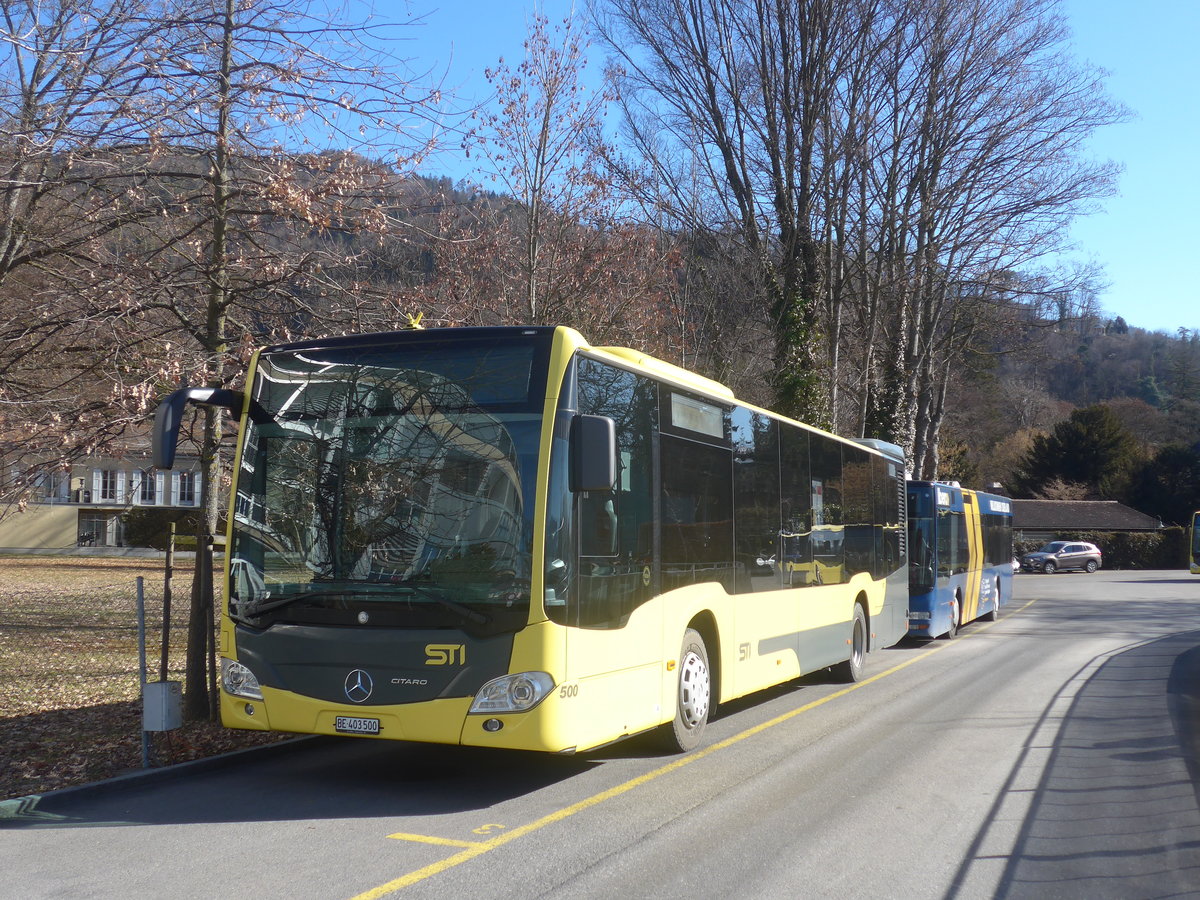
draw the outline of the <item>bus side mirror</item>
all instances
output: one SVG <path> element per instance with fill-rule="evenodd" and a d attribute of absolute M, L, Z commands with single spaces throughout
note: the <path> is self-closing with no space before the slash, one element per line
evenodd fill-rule
<path fill-rule="evenodd" d="M 152 435 L 153 466 L 159 469 L 173 469 L 178 440 L 178 435 L 185 407 L 189 403 L 222 407 L 229 410 L 234 417 L 240 417 L 245 399 L 241 393 L 227 389 L 201 388 L 185 388 L 173 392 L 161 401 L 156 411 Z"/>
<path fill-rule="evenodd" d="M 608 417 L 589 415 L 576 415 L 572 421 L 570 435 L 570 487 L 573 492 L 611 491 L 616 481 L 616 445 L 614 420 Z"/>

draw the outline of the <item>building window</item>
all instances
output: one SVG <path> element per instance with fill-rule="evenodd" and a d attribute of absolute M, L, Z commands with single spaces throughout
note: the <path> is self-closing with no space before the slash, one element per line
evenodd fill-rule
<path fill-rule="evenodd" d="M 185 506 L 192 506 L 196 505 L 197 472 L 180 472 L 179 477 L 178 505 Z"/>
<path fill-rule="evenodd" d="M 95 546 L 102 545 L 105 533 L 105 527 L 106 523 L 103 514 L 85 512 L 81 512 L 78 521 L 78 538 L 77 542 L 79 546 Z"/>
<path fill-rule="evenodd" d="M 118 473 L 114 470 L 101 470 L 99 474 L 99 500 L 114 502 L 118 500 Z"/>
<path fill-rule="evenodd" d="M 69 495 L 69 479 L 66 473 L 57 470 L 32 475 L 29 482 L 32 486 L 35 499 L 39 501 L 52 503 L 66 500 Z"/>
<path fill-rule="evenodd" d="M 77 542 L 79 546 L 124 546 L 124 526 L 119 513 L 86 511 L 79 514 Z"/>
<path fill-rule="evenodd" d="M 138 496 L 139 502 L 144 505 L 154 505 L 157 501 L 156 478 L 156 473 L 152 470 L 142 470 L 140 473 L 140 486 Z"/>

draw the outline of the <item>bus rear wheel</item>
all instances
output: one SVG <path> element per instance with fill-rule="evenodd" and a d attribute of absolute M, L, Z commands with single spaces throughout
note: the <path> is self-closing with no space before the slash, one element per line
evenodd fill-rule
<path fill-rule="evenodd" d="M 703 639 L 697 631 L 689 628 L 685 633 L 680 653 L 676 700 L 676 712 L 673 722 L 664 727 L 664 741 L 668 750 L 675 752 L 688 752 L 699 745 L 708 720 L 711 702 L 712 682 L 707 652 Z"/>
<path fill-rule="evenodd" d="M 987 621 L 994 622 L 999 621 L 999 611 L 1001 599 L 1001 582 L 997 578 L 994 585 L 994 605 L 986 617 Z"/>
<path fill-rule="evenodd" d="M 960 606 L 959 601 L 956 597 L 951 603 L 950 617 L 950 621 L 948 629 L 942 636 L 945 640 L 952 640 L 957 634 L 960 623 Z"/>
<path fill-rule="evenodd" d="M 833 673 L 836 679 L 843 682 L 852 683 L 860 681 L 863 675 L 867 645 L 867 629 L 865 613 L 862 606 L 856 603 L 854 613 L 850 643 L 851 654 L 848 660 L 834 666 Z"/>

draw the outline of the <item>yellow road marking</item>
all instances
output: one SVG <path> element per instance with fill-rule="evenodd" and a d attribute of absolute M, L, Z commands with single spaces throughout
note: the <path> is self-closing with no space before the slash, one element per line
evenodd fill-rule
<path fill-rule="evenodd" d="M 450 869 L 522 837 L 603 803 L 792 719 L 800 715 L 892 675 L 937 652 L 987 630 L 998 623 L 983 623 L 969 634 L 961 635 L 958 641 L 942 643 L 867 679 L 820 698 L 637 777 L 549 814 L 535 821 L 505 832 L 486 842 L 457 842 L 446 839 L 420 838 L 426 842 L 465 847 L 462 851 L 444 860 L 436 862 L 355 896 L 350 900 L 375 900 Z M 1037 600 L 1030 600 L 1012 614 L 1022 612 Z"/>
<path fill-rule="evenodd" d="M 462 847 L 467 848 L 482 846 L 481 842 L 474 842 L 443 838 L 433 836 L 402 833 L 388 834 L 388 838 L 398 840 L 448 846 Z"/>

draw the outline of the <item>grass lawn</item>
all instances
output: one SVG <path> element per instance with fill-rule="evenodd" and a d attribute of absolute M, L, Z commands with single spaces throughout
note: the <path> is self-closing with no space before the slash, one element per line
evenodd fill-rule
<path fill-rule="evenodd" d="M 163 560 L 62 557 L 0 557 L 0 800 L 37 793 L 119 775 L 142 766 L 142 747 L 136 577 L 145 578 L 148 680 L 158 680 L 163 624 Z M 152 762 L 156 765 L 179 762 L 279 739 L 286 735 L 231 731 L 206 722 L 186 724 L 182 729 L 152 735 Z M 172 584 L 173 602 L 169 630 L 168 679 L 182 681 L 192 574 L 190 561 L 177 567 Z"/>

